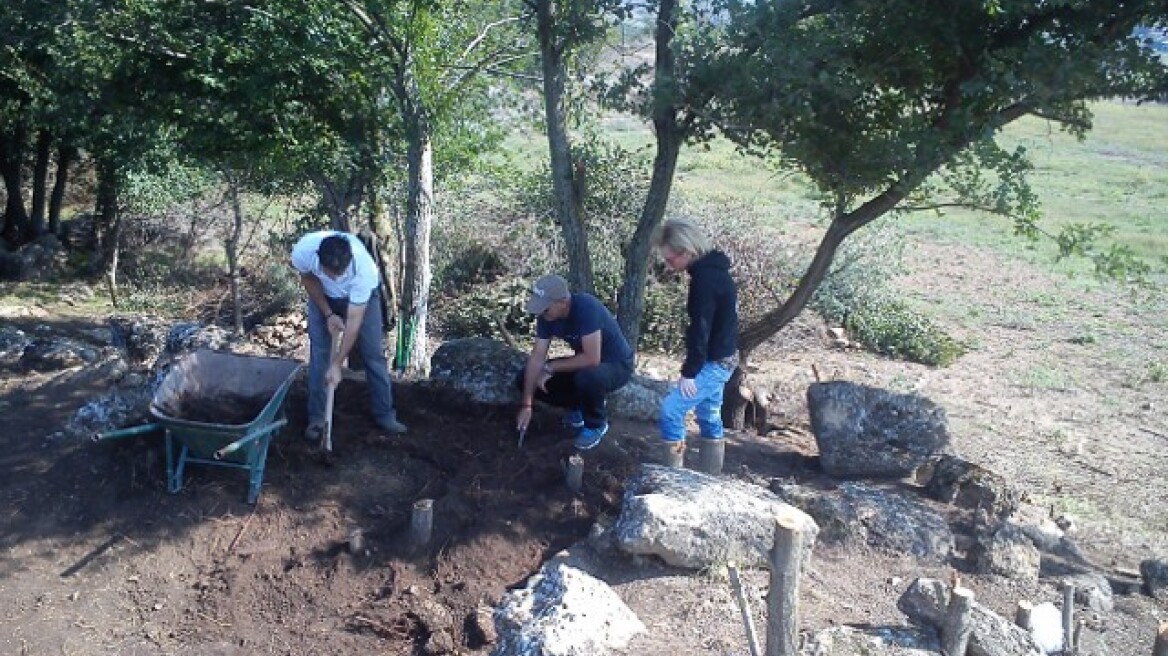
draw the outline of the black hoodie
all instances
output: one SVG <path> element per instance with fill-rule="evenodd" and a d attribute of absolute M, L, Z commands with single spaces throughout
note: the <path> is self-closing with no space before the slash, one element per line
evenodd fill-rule
<path fill-rule="evenodd" d="M 714 250 L 693 261 L 688 268 L 691 279 L 688 293 L 687 308 L 689 323 L 686 332 L 686 356 L 681 369 L 682 377 L 694 378 L 706 363 L 736 355 L 738 326 L 736 285 L 730 274 L 730 260 L 723 252 Z"/>

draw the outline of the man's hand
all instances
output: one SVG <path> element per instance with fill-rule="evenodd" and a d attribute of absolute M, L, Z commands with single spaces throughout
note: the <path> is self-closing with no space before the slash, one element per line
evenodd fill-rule
<path fill-rule="evenodd" d="M 327 388 L 335 388 L 342 381 L 342 371 L 340 362 L 331 362 L 325 374 L 325 382 Z"/>
<path fill-rule="evenodd" d="M 697 388 L 695 379 L 691 378 L 681 377 L 678 381 L 678 387 L 681 394 L 687 398 L 694 398 L 697 394 Z"/>
<path fill-rule="evenodd" d="M 327 328 L 331 335 L 336 335 L 343 332 L 345 326 L 344 319 L 339 315 L 333 312 L 326 320 Z"/>
<path fill-rule="evenodd" d="M 533 411 L 531 406 L 522 406 L 517 414 L 516 423 L 516 427 L 518 431 L 524 431 L 527 429 L 532 417 Z"/>

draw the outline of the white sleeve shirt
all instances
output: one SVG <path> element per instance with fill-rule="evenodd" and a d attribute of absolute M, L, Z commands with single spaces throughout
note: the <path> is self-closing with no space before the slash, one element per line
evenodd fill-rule
<path fill-rule="evenodd" d="M 302 274 L 312 274 L 320 280 L 326 296 L 336 299 L 347 299 L 350 303 L 360 305 L 366 304 L 379 284 L 379 275 L 375 262 L 362 243 L 355 235 L 337 231 L 321 231 L 306 234 L 298 241 L 292 250 L 291 259 L 292 266 Z M 349 243 L 352 254 L 352 262 L 344 274 L 334 280 L 324 272 L 320 264 L 318 249 L 323 239 L 335 235 L 343 236 Z"/>

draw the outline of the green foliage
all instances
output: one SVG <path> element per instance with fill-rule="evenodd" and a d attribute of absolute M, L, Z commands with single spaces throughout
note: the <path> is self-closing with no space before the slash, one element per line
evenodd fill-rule
<path fill-rule="evenodd" d="M 127 212 L 137 214 L 158 214 L 170 209 L 174 205 L 192 200 L 211 191 L 218 181 L 213 172 L 172 159 L 170 165 L 158 170 L 150 170 L 139 168 L 128 171 L 124 178 L 121 199 Z"/>
<path fill-rule="evenodd" d="M 530 281 L 517 278 L 508 278 L 474 286 L 446 304 L 436 319 L 446 338 L 485 336 L 503 339 L 503 328 L 512 336 L 526 336 L 531 334 L 535 318 L 523 311 L 530 287 Z"/>
<path fill-rule="evenodd" d="M 482 241 L 469 242 L 464 248 L 455 252 L 435 276 L 435 287 L 445 293 L 452 294 L 468 290 L 476 285 L 491 283 L 505 272 L 505 265 L 500 255 Z"/>
<path fill-rule="evenodd" d="M 1162 362 L 1156 361 L 1149 363 L 1147 378 L 1150 382 L 1160 383 L 1168 381 L 1168 365 Z"/>
<path fill-rule="evenodd" d="M 859 341 L 876 352 L 898 358 L 933 366 L 948 366 L 965 353 L 965 347 L 953 339 L 931 320 L 907 307 L 903 302 L 888 299 L 852 308 L 843 322 L 843 326 Z"/>
<path fill-rule="evenodd" d="M 688 318 L 685 311 L 686 293 L 686 281 L 679 277 L 666 278 L 663 276 L 651 277 L 645 292 L 644 307 L 640 325 L 640 350 L 667 353 L 677 353 L 684 350 L 685 329 L 688 323 Z"/>
<path fill-rule="evenodd" d="M 966 348 L 951 337 L 932 320 L 892 296 L 887 282 L 900 271 L 904 244 L 889 231 L 873 230 L 844 247 L 831 270 L 809 304 L 826 319 L 845 328 L 853 338 L 874 352 L 931 366 L 947 366 L 965 353 Z"/>

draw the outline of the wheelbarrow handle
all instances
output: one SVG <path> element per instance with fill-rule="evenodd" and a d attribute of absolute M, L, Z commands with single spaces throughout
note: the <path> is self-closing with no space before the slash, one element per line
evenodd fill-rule
<path fill-rule="evenodd" d="M 101 433 L 97 433 L 92 436 L 92 440 L 96 442 L 111 439 L 118 439 L 136 436 L 150 433 L 162 430 L 163 426 L 158 423 L 150 423 L 144 425 L 120 429 Z"/>
<path fill-rule="evenodd" d="M 214 452 L 214 457 L 218 460 L 234 452 L 250 443 L 283 427 L 288 423 L 286 419 L 280 419 L 254 432 L 249 434 L 238 440 L 229 444 Z"/>

